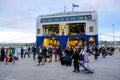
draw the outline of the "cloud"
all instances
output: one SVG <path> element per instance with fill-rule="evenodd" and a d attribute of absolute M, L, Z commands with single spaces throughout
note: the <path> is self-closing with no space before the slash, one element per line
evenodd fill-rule
<path fill-rule="evenodd" d="M 26 11 L 33 13 L 35 13 L 32 11 L 37 11 L 37 12 L 41 11 L 42 13 L 42 9 L 44 11 L 56 10 L 59 11 L 61 9 L 63 9 L 63 10 L 60 11 L 63 11 L 64 10 L 64 7 L 66 5 L 69 11 L 70 9 L 71 11 L 72 5 L 72 3 L 79 4 L 80 7 L 78 7 L 80 8 L 75 10 L 90 10 L 105 11 L 114 11 L 116 10 L 117 12 L 120 8 L 120 0 L 82 0 L 84 1 L 78 0 L 61 0 L 63 1 L 59 0 L 49 0 L 51 1 L 45 0 L 30 0 L 32 1 L 26 0 L 17 0 L 19 1 L 13 0 L 1 0 L 0 3 L 1 1 L 1 5 L 10 7 L 9 9 Z"/>
<path fill-rule="evenodd" d="M 67 11 L 71 11 L 72 9 L 72 3 L 80 5 L 79 6 L 79 8 L 76 8 L 73 10 L 77 11 L 81 11 L 94 10 L 98 11 L 99 22 L 99 32 L 102 33 L 108 34 L 112 34 L 111 23 L 112 24 L 114 23 L 117 28 L 116 32 L 120 32 L 118 27 L 120 26 L 119 22 L 120 18 L 119 16 L 120 12 L 120 0 L 82 0 L 84 1 L 78 0 L 29 0 L 31 1 L 27 0 L 0 0 L 0 37 L 3 36 L 4 37 L 1 38 L 6 39 L 1 41 L 5 41 L 8 38 L 4 38 L 6 36 L 8 36 L 10 35 L 9 39 L 13 39 L 14 39 L 16 35 L 20 36 L 20 34 L 23 35 L 30 36 L 27 34 L 31 34 L 31 35 L 36 33 L 36 17 L 40 15 L 55 13 L 62 12 L 64 11 L 64 7 L 66 4 Z M 112 38 L 107 36 L 104 36 L 102 35 L 103 38 L 102 39 L 108 40 L 112 40 Z M 13 35 L 16 34 L 14 37 L 14 38 L 12 38 L 12 34 Z M 111 30 L 108 31 L 108 28 L 111 29 Z M 3 35 L 2 32 L 7 35 Z M 120 40 L 120 39 L 116 37 L 116 39 Z M 120 35 L 116 33 L 114 33 L 117 35 Z M 102 29 L 105 28 L 104 30 Z M 101 34 L 100 36 L 101 38 Z M 105 33 L 106 32 L 108 33 Z"/>
<path fill-rule="evenodd" d="M 27 43 L 31 42 L 35 42 L 35 34 L 31 33 L 22 33 L 15 31 L 0 31 L 0 42 L 4 43 L 9 42 L 14 42 L 21 43 L 26 42 Z"/>
<path fill-rule="evenodd" d="M 22 31 L 27 32 L 28 31 L 35 32 L 36 26 L 36 21 L 34 20 L 30 20 L 28 19 L 15 16 L 6 16 L 8 17 L 4 16 L 1 16 L 0 19 L 1 23 L 0 21 L 0 28 L 3 29 L 7 29 L 9 31 L 10 30 L 14 30 L 21 31 L 24 32 Z M 23 31 L 23 29 L 24 29 L 24 30 Z"/>

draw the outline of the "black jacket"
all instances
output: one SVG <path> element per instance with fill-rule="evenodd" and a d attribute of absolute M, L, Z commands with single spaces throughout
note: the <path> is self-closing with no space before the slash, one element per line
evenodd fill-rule
<path fill-rule="evenodd" d="M 79 53 L 78 52 L 74 52 L 72 58 L 75 62 L 76 61 L 80 60 Z"/>

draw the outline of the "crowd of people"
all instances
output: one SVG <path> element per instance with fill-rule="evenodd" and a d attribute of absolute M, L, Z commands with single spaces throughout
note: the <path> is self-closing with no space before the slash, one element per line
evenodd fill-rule
<path fill-rule="evenodd" d="M 89 63 L 89 57 L 90 55 L 94 55 L 94 59 L 97 60 L 98 58 L 98 56 L 102 55 L 104 59 L 106 55 L 106 51 L 108 51 L 108 48 L 104 47 L 100 47 L 99 49 L 96 45 L 91 45 L 87 46 L 83 45 L 79 45 L 75 47 L 73 46 L 67 46 L 65 50 L 62 50 L 61 46 L 55 47 L 50 46 L 48 47 L 42 46 L 41 45 L 37 51 L 38 57 L 37 56 L 38 61 L 38 65 L 40 65 L 40 63 L 45 64 L 46 61 L 47 63 L 47 57 L 48 59 L 49 64 L 51 62 L 52 62 L 53 59 L 55 62 L 60 61 L 62 65 L 71 66 L 73 63 L 74 67 L 74 71 L 72 72 L 79 72 L 79 64 L 82 60 L 83 63 Z M 114 50 L 114 48 L 113 47 L 109 47 L 109 49 L 112 53 Z"/>
<path fill-rule="evenodd" d="M 0 61 L 2 61 L 6 63 L 7 65 L 9 62 L 13 62 L 14 65 L 15 61 L 15 60 L 19 60 L 19 55 L 21 55 L 21 59 L 26 57 L 27 54 L 30 59 L 30 47 L 26 48 L 28 47 L 22 48 L 24 47 L 18 48 L 12 47 L 6 48 L 2 47 L 0 50 Z"/>
<path fill-rule="evenodd" d="M 3 61 L 7 62 L 5 63 L 8 64 L 8 62 L 13 62 L 14 65 L 15 61 L 16 57 L 12 55 L 16 54 L 15 53 L 15 48 L 12 48 L 10 47 L 6 49 L 3 47 L 2 46 L 1 51 L 0 60 Z"/>
<path fill-rule="evenodd" d="M 19 55 L 21 56 L 21 60 L 22 59 L 26 57 L 27 54 L 29 59 L 30 57 L 30 55 L 33 54 L 33 60 L 36 60 L 37 58 L 38 64 L 37 63 L 38 67 L 40 64 L 45 64 L 47 62 L 51 63 L 54 59 L 54 62 L 60 62 L 62 66 L 63 65 L 70 66 L 73 64 L 74 68 L 73 72 L 77 72 L 81 71 L 79 69 L 79 64 L 80 62 L 85 63 L 89 63 L 89 57 L 90 55 L 94 55 L 95 60 L 99 59 L 98 58 L 98 56 L 102 55 L 105 59 L 106 53 L 107 51 L 114 52 L 114 48 L 112 47 L 107 48 L 105 47 L 101 47 L 99 48 L 95 45 L 91 45 L 87 46 L 83 45 L 79 45 L 75 47 L 73 46 L 67 46 L 66 49 L 63 50 L 60 45 L 56 47 L 50 46 L 46 47 L 41 45 L 37 50 L 35 46 L 31 47 L 21 47 L 19 50 L 14 48 L 10 47 L 6 49 L 3 47 L 1 48 L 0 53 L 0 61 L 5 61 L 6 64 L 8 64 L 8 62 L 13 62 L 13 64 L 16 62 L 14 61 L 19 59 Z M 16 57 L 15 55 L 16 53 Z"/>

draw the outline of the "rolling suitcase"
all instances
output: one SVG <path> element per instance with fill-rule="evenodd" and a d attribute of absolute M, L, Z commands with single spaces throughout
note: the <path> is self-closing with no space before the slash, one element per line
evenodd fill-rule
<path fill-rule="evenodd" d="M 87 71 L 91 73 L 94 73 L 94 69 L 91 65 L 87 64 L 84 64 L 83 62 L 80 62 L 80 66 L 81 66 Z"/>
<path fill-rule="evenodd" d="M 91 65 L 87 64 L 85 64 L 85 69 L 90 72 L 93 73 L 94 73 L 94 69 Z"/>

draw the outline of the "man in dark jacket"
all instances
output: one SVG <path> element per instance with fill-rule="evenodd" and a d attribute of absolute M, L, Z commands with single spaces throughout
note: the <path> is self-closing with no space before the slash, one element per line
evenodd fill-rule
<path fill-rule="evenodd" d="M 24 50 L 22 46 L 21 49 L 21 58 L 23 58 Z"/>
<path fill-rule="evenodd" d="M 74 63 L 74 71 L 72 72 L 79 72 L 79 63 L 80 59 L 79 54 L 76 48 L 74 48 L 73 51 L 73 56 L 72 58 L 74 61 L 73 65 Z"/>
<path fill-rule="evenodd" d="M 34 45 L 32 49 L 33 55 L 33 60 L 36 60 L 36 49 Z"/>
<path fill-rule="evenodd" d="M 95 46 L 95 55 L 94 53 L 95 60 L 98 60 L 98 48 L 99 47 Z"/>
<path fill-rule="evenodd" d="M 5 56 L 5 52 L 4 47 L 2 47 L 1 52 L 1 61 L 4 61 Z"/>

